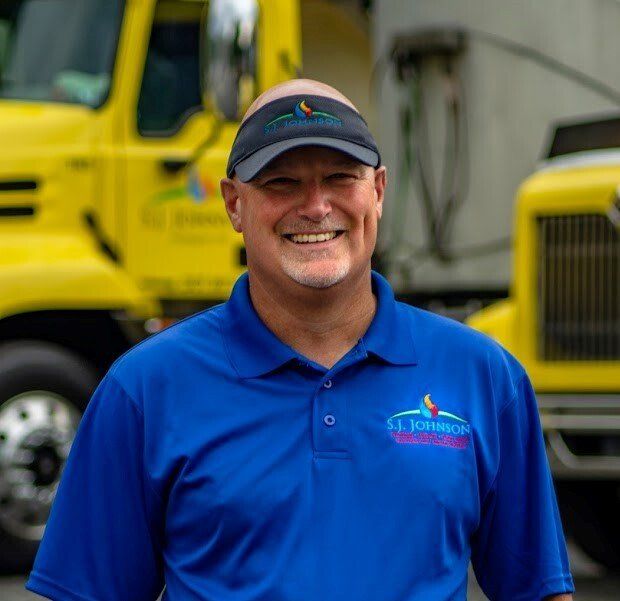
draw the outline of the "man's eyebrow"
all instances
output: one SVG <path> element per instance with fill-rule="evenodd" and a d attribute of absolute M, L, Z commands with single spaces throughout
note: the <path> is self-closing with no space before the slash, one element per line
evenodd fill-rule
<path fill-rule="evenodd" d="M 285 164 L 276 164 L 270 165 L 264 168 L 257 174 L 256 178 L 262 178 L 267 177 L 271 175 L 275 172 L 284 168 L 285 168 Z"/>
<path fill-rule="evenodd" d="M 329 162 L 329 166 L 340 167 L 362 167 L 363 165 L 362 163 L 351 158 L 343 157 Z"/>

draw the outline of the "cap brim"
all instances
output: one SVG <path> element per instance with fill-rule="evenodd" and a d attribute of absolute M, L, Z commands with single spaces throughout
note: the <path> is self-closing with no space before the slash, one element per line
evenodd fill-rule
<path fill-rule="evenodd" d="M 276 142 L 257 151 L 237 164 L 234 169 L 236 175 L 244 183 L 253 179 L 270 162 L 289 150 L 307 146 L 321 146 L 342 152 L 364 164 L 374 167 L 378 167 L 379 159 L 378 153 L 366 147 L 344 140 L 327 137 L 302 137 Z"/>

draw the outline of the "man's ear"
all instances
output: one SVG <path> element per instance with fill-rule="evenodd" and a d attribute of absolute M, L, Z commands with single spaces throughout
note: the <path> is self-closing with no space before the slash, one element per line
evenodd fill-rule
<path fill-rule="evenodd" d="M 226 210 L 232 225 L 235 231 L 240 233 L 243 232 L 241 214 L 241 204 L 237 188 L 237 184 L 234 180 L 227 178 L 223 178 L 220 182 L 221 193 L 225 203 Z"/>
<path fill-rule="evenodd" d="M 386 183 L 386 166 L 382 166 L 375 170 L 374 177 L 375 194 L 377 215 L 380 220 L 382 214 L 384 197 L 385 193 Z"/>

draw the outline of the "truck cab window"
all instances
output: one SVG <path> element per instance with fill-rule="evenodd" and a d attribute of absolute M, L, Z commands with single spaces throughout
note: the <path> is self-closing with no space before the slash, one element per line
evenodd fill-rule
<path fill-rule="evenodd" d="M 202 109 L 202 103 L 200 87 L 200 28 L 202 4 L 184 1 L 159 0 L 151 32 L 138 105 L 137 118 L 138 131 L 143 135 L 154 136 L 169 136 L 174 134 L 192 114 Z"/>
<path fill-rule="evenodd" d="M 109 91 L 117 44 L 123 12 L 124 0 L 6 0 L 0 4 L 0 98 L 49 102 L 77 103 L 98 107 L 106 100 Z"/>

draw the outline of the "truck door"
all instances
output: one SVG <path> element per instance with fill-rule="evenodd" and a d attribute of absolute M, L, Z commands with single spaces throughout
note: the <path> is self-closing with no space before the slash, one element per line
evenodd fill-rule
<path fill-rule="evenodd" d="M 214 302 L 226 298 L 233 283 L 242 270 L 242 239 L 230 226 L 219 191 L 219 179 L 224 175 L 226 156 L 238 124 L 220 119 L 204 111 L 201 95 L 200 41 L 204 2 L 193 0 L 154 0 L 143 31 L 148 40 L 140 81 L 135 83 L 136 93 L 126 134 L 124 160 L 124 195 L 119 212 L 124 222 L 120 232 L 123 249 L 123 263 L 141 287 L 171 306 L 180 301 Z M 192 160 L 198 153 L 201 157 L 199 172 Z"/>

